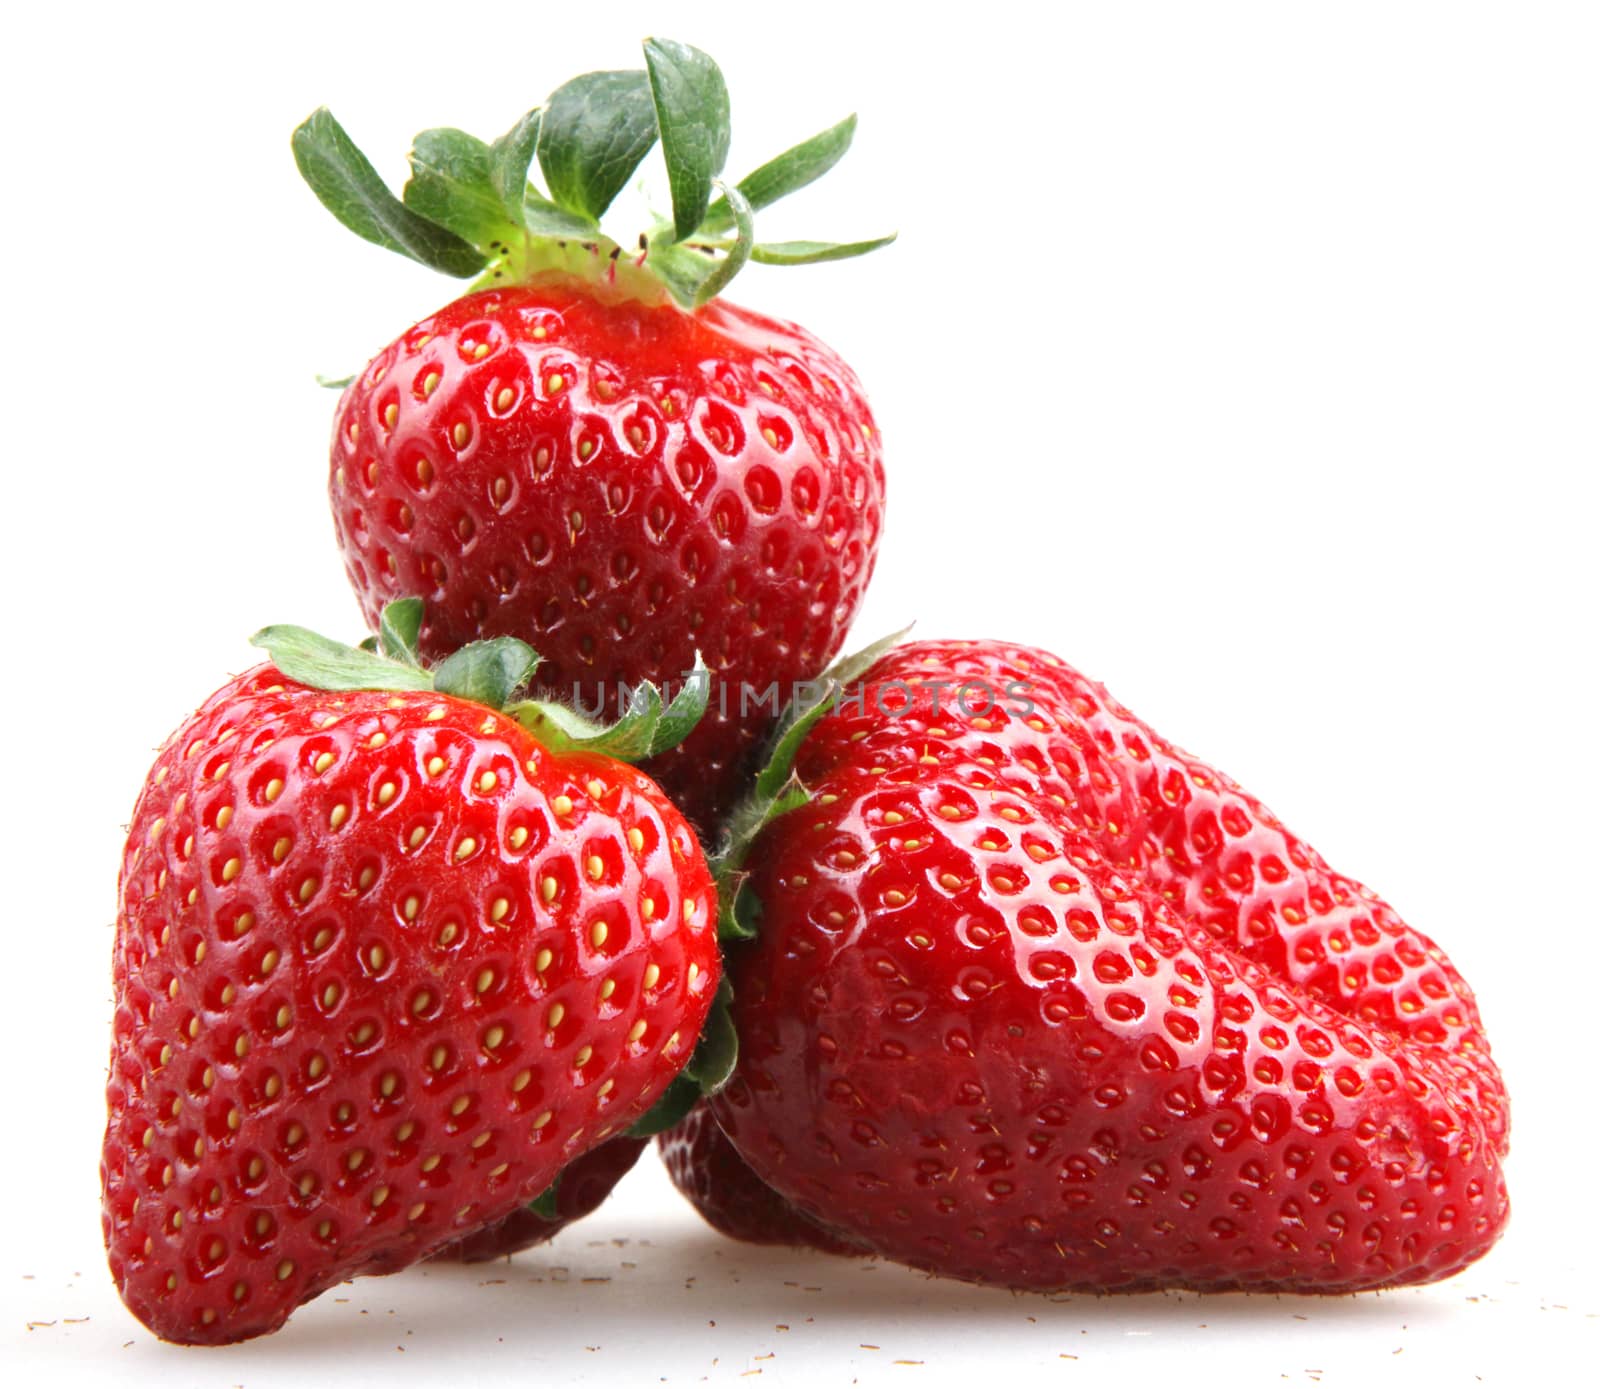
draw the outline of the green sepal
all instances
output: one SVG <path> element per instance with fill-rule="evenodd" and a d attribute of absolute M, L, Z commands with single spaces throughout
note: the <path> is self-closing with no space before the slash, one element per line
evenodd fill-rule
<path fill-rule="evenodd" d="M 783 712 L 768 740 L 765 758 L 749 793 L 730 815 L 712 865 L 717 884 L 719 907 L 718 936 L 720 941 L 750 940 L 758 933 L 760 904 L 749 887 L 745 862 L 756 839 L 771 822 L 809 803 L 810 793 L 793 771 L 799 749 L 814 726 L 836 705 L 844 688 L 858 681 L 908 634 L 909 626 L 839 660 L 793 699 Z"/>
<path fill-rule="evenodd" d="M 515 691 L 526 684 L 541 659 L 527 643 L 511 637 L 497 637 L 471 643 L 445 658 L 432 668 L 432 686 L 440 693 L 490 706 L 496 709 L 504 709 Z"/>
<path fill-rule="evenodd" d="M 322 203 L 348 228 L 362 238 L 457 278 L 469 278 L 484 269 L 485 258 L 461 237 L 412 210 L 395 197 L 327 108 L 320 108 L 295 130 L 291 143 L 299 171 Z"/>
<path fill-rule="evenodd" d="M 788 266 L 814 264 L 859 257 L 896 241 L 897 233 L 891 233 L 885 236 L 851 243 L 796 241 L 755 244 L 751 250 L 751 260 L 763 264 Z"/>
<path fill-rule="evenodd" d="M 495 181 L 493 156 L 488 144 L 462 131 L 445 127 L 422 131 L 414 139 L 409 161 L 412 173 L 402 193 L 405 206 L 481 249 L 508 242 L 521 229 L 520 206 L 515 214 L 509 214 Z"/>
<path fill-rule="evenodd" d="M 559 1174 L 548 1187 L 535 1198 L 527 1204 L 527 1209 L 546 1222 L 553 1223 L 559 1221 L 558 1205 L 559 1189 L 561 1178 Z"/>
<path fill-rule="evenodd" d="M 628 1135 L 637 1138 L 650 1138 L 673 1127 L 685 1117 L 702 1096 L 701 1086 L 681 1071 L 650 1109 L 628 1129 Z"/>
<path fill-rule="evenodd" d="M 724 170 L 730 141 L 729 98 L 723 75 L 714 60 L 701 50 L 673 40 L 649 38 L 643 44 L 656 121 L 668 175 L 673 212 L 674 234 L 679 242 L 691 236 L 701 224 L 709 206 L 713 179 Z"/>
<path fill-rule="evenodd" d="M 319 386 L 327 389 L 344 390 L 355 380 L 354 374 L 339 378 L 334 378 L 318 373 L 313 377 Z"/>
<path fill-rule="evenodd" d="M 420 668 L 422 664 L 418 652 L 418 644 L 424 611 L 422 598 L 412 597 L 393 601 L 385 605 L 380 615 L 379 631 L 377 635 L 378 647 L 389 659 Z"/>
<path fill-rule="evenodd" d="M 567 82 L 552 94 L 542 114 L 536 150 L 546 186 L 556 205 L 597 223 L 658 138 L 655 111 L 648 78 L 642 70 L 592 72 Z"/>
<path fill-rule="evenodd" d="M 524 207 L 529 189 L 528 178 L 541 127 L 542 109 L 536 107 L 527 113 L 508 131 L 497 139 L 488 147 L 491 182 L 507 216 L 516 226 L 525 226 Z"/>
<path fill-rule="evenodd" d="M 383 655 L 342 644 L 295 625 L 274 625 L 263 628 L 250 638 L 250 644 L 267 652 L 274 665 L 287 677 L 310 687 L 326 690 L 426 690 L 433 688 L 433 680 L 428 672 L 391 660 Z"/>
<path fill-rule="evenodd" d="M 737 185 L 754 210 L 758 211 L 817 180 L 831 170 L 849 149 L 856 129 L 857 117 L 852 114 L 836 125 L 785 151 L 740 180 Z M 701 224 L 701 230 L 708 233 L 730 229 L 734 224 L 734 216 L 726 201 L 721 199 L 711 205 Z"/>
<path fill-rule="evenodd" d="M 698 656 L 693 671 L 670 703 L 665 702 L 661 691 L 653 682 L 642 681 L 631 691 L 628 709 L 611 725 L 603 725 L 561 704 L 528 699 L 508 708 L 507 712 L 553 752 L 590 751 L 633 763 L 655 756 L 681 743 L 704 716 L 710 693 L 709 672 Z"/>
<path fill-rule="evenodd" d="M 651 254 L 655 269 L 676 299 L 686 307 L 700 307 L 720 293 L 749 261 L 754 241 L 753 213 L 743 194 L 719 182 L 737 218 L 737 237 L 720 255 L 695 243 L 666 245 Z"/>

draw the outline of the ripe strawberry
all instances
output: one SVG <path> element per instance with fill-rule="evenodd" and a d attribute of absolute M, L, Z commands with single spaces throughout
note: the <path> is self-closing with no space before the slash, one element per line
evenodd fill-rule
<path fill-rule="evenodd" d="M 700 1101 L 681 1122 L 659 1135 L 657 1141 L 663 1162 L 675 1186 L 712 1227 L 728 1237 L 752 1243 L 813 1248 L 823 1252 L 858 1255 L 869 1252 L 822 1225 L 782 1197 L 758 1177 L 723 1134 L 706 1103 Z"/>
<path fill-rule="evenodd" d="M 694 718 L 692 697 L 664 709 L 648 690 L 623 725 L 597 733 L 561 711 L 510 699 L 534 658 L 518 641 L 482 642 L 427 672 L 413 661 L 418 603 L 384 614 L 384 656 L 341 648 L 291 628 L 258 636 L 274 658 L 219 689 L 162 747 L 135 809 L 123 862 L 114 962 L 116 1005 L 103 1162 L 104 1227 L 111 1269 L 130 1311 L 166 1340 L 223 1343 L 275 1330 L 298 1304 L 355 1273 L 393 1271 L 510 1214 L 545 1191 L 571 1161 L 637 1122 L 674 1081 L 704 1020 L 719 976 L 710 875 L 689 827 L 650 780 L 600 749 L 652 750 Z"/>
<path fill-rule="evenodd" d="M 522 1206 L 498 1222 L 488 1225 L 439 1251 L 434 1259 L 481 1262 L 503 1257 L 548 1242 L 569 1225 L 596 1211 L 617 1184 L 633 1167 L 649 1140 L 625 1132 L 609 1139 L 575 1159 L 560 1174 L 555 1183 L 536 1201 Z"/>
<path fill-rule="evenodd" d="M 759 905 L 759 937 L 729 961 L 740 1062 L 711 1109 L 750 1167 L 781 1194 L 882 1254 L 938 1272 L 1024 1287 L 1126 1290 L 1162 1287 L 1338 1292 L 1443 1278 L 1484 1254 L 1506 1224 L 1507 1103 L 1470 991 L 1441 951 L 1367 889 L 1332 870 L 1252 797 L 1139 722 L 1098 686 L 1043 652 L 995 643 L 919 643 L 895 650 L 872 669 L 861 698 L 791 729 L 748 820 L 756 834 L 729 928 Z M 800 783 L 770 804 L 797 742 Z"/>
<path fill-rule="evenodd" d="M 709 828 L 737 791 L 744 764 L 794 682 L 809 679 L 838 652 L 872 571 L 881 527 L 884 483 L 878 434 L 858 381 L 844 361 L 803 329 L 713 299 L 747 260 L 793 265 L 860 254 L 885 243 L 755 243 L 752 212 L 819 177 L 849 148 L 854 117 L 785 153 L 711 201 L 727 148 L 727 93 L 715 64 L 699 51 L 665 41 L 646 42 L 647 71 L 590 74 L 567 83 L 493 145 L 450 129 L 417 136 L 403 203 L 391 195 L 328 112 L 318 111 L 295 133 L 295 156 L 316 194 L 356 233 L 452 274 L 478 277 L 473 291 L 408 329 L 351 381 L 338 406 L 330 460 L 330 499 L 348 574 L 370 622 L 396 597 L 424 597 L 423 654 L 436 657 L 484 635 L 519 635 L 541 650 L 540 688 L 595 710 L 638 681 L 676 682 L 701 651 L 719 679 L 712 714 L 686 742 L 649 768 L 695 823 Z M 600 232 L 598 220 L 659 136 L 671 179 L 673 214 L 627 247 Z M 550 196 L 526 181 L 536 153 Z"/>

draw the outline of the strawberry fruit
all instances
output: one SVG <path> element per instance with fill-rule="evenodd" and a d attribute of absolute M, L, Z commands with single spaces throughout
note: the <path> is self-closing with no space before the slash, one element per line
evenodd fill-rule
<path fill-rule="evenodd" d="M 661 1158 L 674 1185 L 709 1225 L 728 1237 L 750 1243 L 802 1247 L 838 1254 L 863 1254 L 868 1252 L 798 1210 L 759 1178 L 724 1135 L 705 1101 L 700 1102 L 678 1123 L 656 1137 Z"/>
<path fill-rule="evenodd" d="M 103 1163 L 104 1228 L 112 1273 L 130 1310 L 161 1337 L 181 1342 L 230 1342 L 276 1329 L 296 1305 L 355 1273 L 393 1271 L 509 1216 L 547 1191 L 571 1162 L 644 1118 L 688 1060 L 718 983 L 714 884 L 691 829 L 654 784 L 606 750 L 648 755 L 694 722 L 696 698 L 687 692 L 668 706 L 647 688 L 615 729 L 594 730 L 566 711 L 515 698 L 534 656 L 512 639 L 478 644 L 427 671 L 414 655 L 420 604 L 407 603 L 383 615 L 384 655 L 340 647 L 291 628 L 258 635 L 273 659 L 221 688 L 163 745 L 137 803 L 125 851 L 114 957 L 115 1011 Z"/>
<path fill-rule="evenodd" d="M 1044 652 L 993 643 L 914 643 L 882 657 L 850 700 L 791 724 L 729 849 L 724 930 L 756 937 L 728 956 L 739 1063 L 710 1108 L 754 1173 L 810 1217 L 887 1256 L 940 1273 L 1036 1289 L 1349 1291 L 1446 1277 L 1485 1253 L 1505 1227 L 1507 1104 L 1471 992 L 1441 950 L 1362 885 L 1337 873 L 1228 778 L 1160 738 L 1093 683 Z"/>
<path fill-rule="evenodd" d="M 475 283 L 472 291 L 404 332 L 350 382 L 338 406 L 330 459 L 330 500 L 348 574 L 370 623 L 395 598 L 425 598 L 421 651 L 437 658 L 474 639 L 508 633 L 538 645 L 541 688 L 594 710 L 639 681 L 676 682 L 701 651 L 717 677 L 710 714 L 692 736 L 649 768 L 695 823 L 709 828 L 728 804 L 787 687 L 815 675 L 838 651 L 872 572 L 882 519 L 884 481 L 878 433 L 855 374 L 813 335 L 714 298 L 747 261 L 797 265 L 862 254 L 893 238 L 846 244 L 755 241 L 753 213 L 825 173 L 850 146 L 854 117 L 773 159 L 736 185 L 719 182 L 728 142 L 728 93 L 715 63 L 692 47 L 651 39 L 641 71 L 594 73 L 570 81 L 494 143 L 440 128 L 417 135 L 403 199 L 394 198 L 328 111 L 317 111 L 294 135 L 295 158 L 317 196 L 358 235 Z M 602 234 L 599 220 L 658 138 L 671 180 L 672 212 L 633 241 Z M 527 181 L 536 160 L 548 192 Z"/>

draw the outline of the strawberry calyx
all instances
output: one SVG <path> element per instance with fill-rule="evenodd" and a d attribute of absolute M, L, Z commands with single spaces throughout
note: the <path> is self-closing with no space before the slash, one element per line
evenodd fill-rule
<path fill-rule="evenodd" d="M 266 652 L 284 676 L 320 690 L 427 690 L 485 705 L 514 719 L 551 753 L 590 752 L 633 763 L 658 755 L 684 740 L 703 716 L 709 699 L 709 673 L 698 657 L 682 688 L 669 700 L 653 682 L 642 681 L 632 689 L 627 707 L 614 723 L 602 724 L 557 702 L 529 697 L 523 692 L 541 660 L 531 646 L 513 637 L 497 637 L 471 643 L 429 667 L 417 653 L 424 607 L 420 598 L 391 601 L 381 613 L 378 633 L 357 646 L 346 645 L 294 625 L 275 625 L 261 629 L 249 641 Z"/>
<path fill-rule="evenodd" d="M 434 128 L 416 135 L 409 158 L 410 175 L 398 199 L 327 108 L 320 108 L 295 130 L 292 143 L 297 167 L 318 198 L 348 228 L 367 240 L 454 277 L 476 280 L 475 288 L 531 281 L 550 274 L 578 275 L 600 291 L 651 303 L 673 301 L 689 309 L 710 302 L 749 261 L 778 265 L 812 264 L 862 255 L 894 241 L 894 234 L 854 242 L 756 241 L 753 214 L 826 174 L 849 148 L 856 128 L 854 115 L 778 155 L 734 184 L 722 180 L 730 142 L 729 95 L 719 67 L 706 53 L 671 39 L 645 39 L 643 69 L 586 73 L 562 85 L 500 137 L 487 142 L 454 128 Z M 600 228 L 605 213 L 659 140 L 666 167 L 672 210 L 633 237 L 610 236 Z M 529 180 L 536 162 L 544 187 Z"/>

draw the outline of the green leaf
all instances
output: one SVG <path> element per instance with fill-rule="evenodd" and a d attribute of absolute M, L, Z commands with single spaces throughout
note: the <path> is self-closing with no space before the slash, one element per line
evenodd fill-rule
<path fill-rule="evenodd" d="M 298 626 L 276 625 L 261 629 L 250 639 L 251 645 L 266 651 L 275 666 L 286 676 L 302 684 L 322 690 L 428 690 L 434 682 L 427 672 L 395 662 L 381 655 L 339 643 Z"/>
<path fill-rule="evenodd" d="M 591 220 L 575 213 L 569 212 L 544 197 L 529 184 L 524 195 L 523 222 L 529 231 L 537 235 L 573 238 L 577 237 L 586 238 L 594 235 L 596 228 Z"/>
<path fill-rule="evenodd" d="M 739 181 L 738 186 L 754 210 L 759 210 L 810 184 L 831 170 L 849 149 L 855 132 L 857 117 L 852 114 L 836 125 L 780 154 Z M 724 199 L 719 199 L 708 211 L 701 224 L 702 231 L 713 232 L 731 228 L 734 224 L 733 212 Z"/>
<path fill-rule="evenodd" d="M 379 633 L 380 649 L 387 658 L 420 668 L 421 663 L 417 647 L 424 610 L 423 599 L 413 597 L 393 601 L 385 605 L 380 615 Z"/>
<path fill-rule="evenodd" d="M 506 214 L 515 225 L 523 226 L 524 205 L 528 187 L 528 172 L 532 162 L 540 130 L 542 110 L 536 107 L 524 115 L 513 128 L 497 139 L 488 147 L 491 182 Z"/>
<path fill-rule="evenodd" d="M 693 1055 L 684 1070 L 684 1075 L 696 1082 L 703 1093 L 711 1094 L 722 1088 L 736 1066 L 738 1055 L 738 1036 L 731 1016 L 732 988 L 725 977 L 720 984 Z"/>
<path fill-rule="evenodd" d="M 514 691 L 527 682 L 540 659 L 531 647 L 516 638 L 496 637 L 471 643 L 439 662 L 432 670 L 432 686 L 441 693 L 484 704 L 498 710 L 504 708 Z"/>
<path fill-rule="evenodd" d="M 738 191 L 720 183 L 738 218 L 738 234 L 736 240 L 720 255 L 709 254 L 694 243 L 667 245 L 651 252 L 651 261 L 657 275 L 664 281 L 675 298 L 686 307 L 701 307 L 722 291 L 748 262 L 753 241 L 753 215 L 747 202 Z"/>
<path fill-rule="evenodd" d="M 656 1103 L 627 1131 L 634 1138 L 650 1138 L 676 1125 L 686 1116 L 703 1095 L 700 1085 L 686 1074 L 680 1073 L 668 1086 Z"/>
<path fill-rule="evenodd" d="M 556 90 L 545 106 L 537 142 L 537 155 L 549 192 L 556 203 L 595 222 L 603 215 L 655 142 L 657 131 L 649 81 L 644 71 L 594 72 L 571 80 Z"/>
<path fill-rule="evenodd" d="M 675 236 L 679 241 L 689 238 L 700 225 L 709 205 L 713 179 L 724 170 L 729 146 L 729 98 L 723 76 L 715 61 L 702 51 L 674 40 L 649 38 L 643 44 L 659 134 L 671 189 Z"/>
<path fill-rule="evenodd" d="M 452 232 L 412 210 L 396 199 L 329 111 L 321 107 L 294 132 L 292 144 L 297 167 L 320 201 L 348 228 L 365 239 L 455 277 L 468 278 L 482 270 L 486 262 L 479 252 Z"/>
<path fill-rule="evenodd" d="M 664 703 L 660 689 L 650 681 L 642 682 L 632 690 L 628 709 L 612 725 L 603 725 L 559 703 L 535 700 L 522 702 L 507 711 L 552 752 L 582 751 L 600 753 L 623 761 L 636 762 L 655 756 L 682 742 L 698 723 L 708 704 L 710 686 L 708 670 L 698 658 L 693 672 L 669 705 Z"/>
<path fill-rule="evenodd" d="M 402 193 L 405 206 L 482 249 L 512 237 L 520 227 L 520 220 L 509 216 L 495 182 L 491 149 L 479 139 L 457 129 L 435 128 L 417 134 L 409 158 L 412 174 Z"/>
<path fill-rule="evenodd" d="M 529 1203 L 527 1208 L 544 1221 L 554 1223 L 559 1220 L 558 1204 L 561 1175 L 559 1174 L 548 1187 Z"/>
<path fill-rule="evenodd" d="M 776 265 L 801 265 L 848 259 L 869 253 L 895 241 L 897 232 L 882 237 L 851 243 L 796 241 L 757 244 L 752 247 L 750 258 L 758 263 Z"/>

